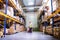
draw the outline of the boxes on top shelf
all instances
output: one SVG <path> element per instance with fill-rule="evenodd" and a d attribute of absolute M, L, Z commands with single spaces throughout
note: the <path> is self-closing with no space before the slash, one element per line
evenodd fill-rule
<path fill-rule="evenodd" d="M 9 6 L 7 8 L 7 15 L 9 15 L 9 16 L 13 17 L 14 13 L 13 8 Z M 6 8 L 6 5 L 4 5 L 4 8 Z"/>
<path fill-rule="evenodd" d="M 19 3 L 18 0 L 16 0 L 16 4 L 18 11 L 21 11 L 21 8 Z"/>
<path fill-rule="evenodd" d="M 12 18 L 14 14 L 13 8 L 9 6 L 7 8 L 7 15 L 11 16 Z M 0 9 L 0 11 L 5 13 L 6 7 L 5 3 L 3 7 L 5 8 Z"/>
<path fill-rule="evenodd" d="M 60 9 L 60 0 L 57 0 L 58 6 Z"/>
<path fill-rule="evenodd" d="M 16 0 L 12 0 L 14 3 L 16 6 Z"/>
<path fill-rule="evenodd" d="M 20 9 L 20 7 L 18 6 L 20 6 L 18 2 L 17 4 L 17 8 Z"/>
<path fill-rule="evenodd" d="M 53 11 L 55 11 L 56 10 L 58 6 L 57 5 L 57 0 L 54 0 L 53 5 Z"/>

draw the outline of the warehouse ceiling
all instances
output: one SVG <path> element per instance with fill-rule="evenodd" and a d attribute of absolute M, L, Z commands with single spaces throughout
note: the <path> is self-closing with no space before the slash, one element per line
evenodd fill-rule
<path fill-rule="evenodd" d="M 35 12 L 39 9 L 42 4 L 42 1 L 44 0 L 19 0 L 19 2 L 22 7 L 24 12 Z"/>

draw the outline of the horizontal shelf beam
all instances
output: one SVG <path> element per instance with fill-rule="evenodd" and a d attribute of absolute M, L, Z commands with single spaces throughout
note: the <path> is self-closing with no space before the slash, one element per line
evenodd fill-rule
<path fill-rule="evenodd" d="M 0 12 L 0 16 L 1 15 L 14 21 L 20 23 L 20 21 L 16 19 L 11 17 L 12 16 L 7 15 L 2 12 Z"/>
<path fill-rule="evenodd" d="M 58 14 L 59 11 L 60 13 L 60 9 L 57 9 L 54 13 L 49 16 L 48 17 L 49 20 L 51 18 Z"/>

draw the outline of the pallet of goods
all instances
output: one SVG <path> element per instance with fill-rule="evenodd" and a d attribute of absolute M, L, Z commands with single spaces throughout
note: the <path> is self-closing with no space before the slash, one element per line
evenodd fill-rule
<path fill-rule="evenodd" d="M 12 24 L 13 25 L 9 28 L 8 33 L 9 34 L 13 34 L 17 31 L 15 31 L 15 27 L 14 26 L 16 25 Z"/>
<path fill-rule="evenodd" d="M 60 27 L 54 27 L 54 36 L 58 38 L 60 38 Z"/>
<path fill-rule="evenodd" d="M 41 33 L 42 31 L 43 33 L 43 26 L 41 24 L 39 29 Z"/>
<path fill-rule="evenodd" d="M 47 26 L 46 29 L 46 33 L 51 34 L 52 34 L 52 27 L 51 26 Z"/>

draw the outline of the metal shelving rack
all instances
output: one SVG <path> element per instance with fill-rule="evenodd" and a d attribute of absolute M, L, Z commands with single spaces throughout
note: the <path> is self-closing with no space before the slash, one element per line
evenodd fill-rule
<path fill-rule="evenodd" d="M 53 11 L 53 5 L 52 5 L 53 3 L 52 3 L 52 0 L 50 0 L 51 1 L 51 11 L 52 12 L 51 15 L 47 17 L 47 21 L 46 22 L 48 22 L 49 23 L 49 26 L 52 26 L 52 36 L 54 32 L 53 30 L 54 28 L 57 24 L 60 24 L 60 16 L 58 16 L 58 18 L 56 18 L 56 16 L 57 14 L 60 14 L 60 8 L 58 8 L 55 11 Z M 42 22 L 42 21 L 40 22 L 40 26 L 41 24 L 43 25 L 42 23 L 44 23 L 45 21 Z M 52 19 L 52 24 L 50 24 L 50 19 Z M 43 16 L 42 13 L 40 14 L 40 18 Z M 44 24 L 47 25 L 47 24 Z M 41 20 L 41 19 L 40 20 Z M 49 21 L 48 21 L 49 20 Z M 58 22 L 59 21 L 59 22 Z M 55 25 L 55 26 L 54 25 Z"/>
<path fill-rule="evenodd" d="M 15 22 L 14 25 L 15 23 L 15 30 L 16 28 L 16 23 L 23 24 L 25 23 L 20 23 L 22 22 L 8 15 L 7 14 L 7 9 L 8 5 L 15 9 L 20 13 L 21 13 L 21 10 L 19 9 L 18 8 L 14 3 L 12 0 L 0 0 L 1 3 L 6 4 L 6 6 L 5 13 L 1 12 L 0 11 L 0 15 L 4 17 L 4 38 L 6 34 L 6 29 L 7 19 L 9 19 Z M 25 16 L 23 14 L 20 15 Z M 1 17 L 1 19 L 2 19 L 2 18 Z"/>

